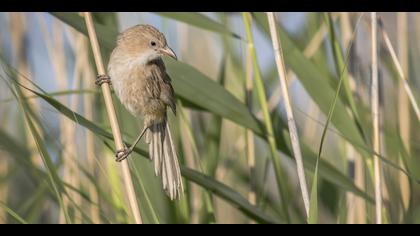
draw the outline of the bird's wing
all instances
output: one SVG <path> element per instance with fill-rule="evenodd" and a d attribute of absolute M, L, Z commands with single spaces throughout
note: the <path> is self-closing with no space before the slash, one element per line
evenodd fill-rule
<path fill-rule="evenodd" d="M 176 115 L 176 111 L 175 96 L 174 90 L 171 84 L 171 79 L 167 73 L 165 71 L 161 85 L 161 92 L 160 97 L 162 101 L 171 108 L 174 114 Z"/>
<path fill-rule="evenodd" d="M 159 85 L 159 99 L 164 102 L 167 106 L 169 106 L 176 116 L 176 112 L 175 95 L 174 90 L 171 84 L 171 80 L 170 76 L 166 73 L 166 69 L 164 64 L 162 60 L 160 60 L 162 59 L 156 60 L 156 67 L 153 67 L 157 70 L 153 73 L 157 80 Z"/>

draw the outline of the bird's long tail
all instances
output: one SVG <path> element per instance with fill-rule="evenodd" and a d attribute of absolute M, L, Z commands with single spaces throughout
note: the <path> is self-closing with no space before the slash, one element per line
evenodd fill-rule
<path fill-rule="evenodd" d="M 170 130 L 168 122 L 165 121 L 160 123 L 152 125 L 148 130 L 146 134 L 146 141 L 149 145 L 149 153 L 150 157 L 154 164 L 155 174 L 158 176 L 162 175 L 163 188 L 172 201 L 174 199 L 179 199 L 183 192 L 183 185 L 177 156 L 174 144 L 172 139 Z"/>

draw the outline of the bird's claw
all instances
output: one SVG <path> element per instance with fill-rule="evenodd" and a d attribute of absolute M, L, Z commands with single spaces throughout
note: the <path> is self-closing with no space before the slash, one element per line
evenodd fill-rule
<path fill-rule="evenodd" d="M 95 81 L 95 83 L 97 86 L 101 86 L 104 83 L 108 83 L 109 85 L 113 85 L 112 84 L 111 80 L 109 76 L 104 74 L 100 74 L 98 75 L 97 76 L 97 77 Z"/>
<path fill-rule="evenodd" d="M 132 150 L 126 147 L 123 147 L 125 148 L 116 151 L 116 155 L 115 155 L 117 163 L 118 162 L 120 162 L 128 157 L 132 151 Z"/>

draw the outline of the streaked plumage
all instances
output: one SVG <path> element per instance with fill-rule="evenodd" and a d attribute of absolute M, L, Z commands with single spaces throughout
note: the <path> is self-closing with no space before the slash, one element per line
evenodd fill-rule
<path fill-rule="evenodd" d="M 117 96 L 129 112 L 135 116 L 144 118 L 144 127 L 150 127 L 146 132 L 146 141 L 149 145 L 149 154 L 153 162 L 156 175 L 161 175 L 164 189 L 171 199 L 179 198 L 183 191 L 181 176 L 177 156 L 167 120 L 167 107 L 169 106 L 174 113 L 176 112 L 175 97 L 170 78 L 166 71 L 165 66 L 161 58 L 162 53 L 170 54 L 175 56 L 167 45 L 164 35 L 155 28 L 148 25 L 138 25 L 128 29 L 120 34 L 117 41 L 117 45 L 111 55 L 108 67 L 108 72 L 111 79 L 114 90 Z"/>

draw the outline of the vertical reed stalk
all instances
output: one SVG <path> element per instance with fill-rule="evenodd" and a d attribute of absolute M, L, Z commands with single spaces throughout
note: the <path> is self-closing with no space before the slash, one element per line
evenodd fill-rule
<path fill-rule="evenodd" d="M 9 163 L 7 159 L 7 154 L 4 152 L 0 150 L 0 178 L 4 178 L 8 173 L 9 165 Z M 7 204 L 8 192 L 8 185 L 5 181 L 0 184 L 0 203 L 4 203 Z M 7 211 L 6 211 L 2 208 L 0 208 L 0 223 L 2 224 L 6 224 L 7 222 Z"/>
<path fill-rule="evenodd" d="M 248 201 L 255 206 L 256 202 L 255 169 L 255 150 L 254 135 L 252 131 L 246 128 L 246 150 L 247 162 L 249 171 L 250 183 L 250 188 L 248 194 Z M 246 71 L 246 85 L 245 90 L 246 88 L 245 95 L 246 103 L 251 113 L 252 111 L 252 99 L 253 81 L 252 58 L 251 51 L 252 49 L 250 44 L 247 45 L 246 59 L 246 63 L 245 67 Z"/>
<path fill-rule="evenodd" d="M 409 76 L 408 64 L 409 65 L 408 45 L 407 12 L 397 12 L 397 31 L 398 53 L 398 57 L 401 64 L 401 71 L 406 77 L 400 76 L 402 80 L 399 80 L 398 91 L 398 123 L 400 135 L 402 139 L 405 148 L 410 154 L 410 114 L 408 97 L 405 88 L 407 79 Z M 407 177 L 400 172 L 399 177 L 400 186 L 403 203 L 404 211 L 408 209 L 409 202 L 410 192 L 409 182 Z M 401 157 L 400 158 L 400 167 L 405 168 Z M 420 118 L 417 107 L 417 115 L 418 121 Z"/>
<path fill-rule="evenodd" d="M 0 150 L 0 178 L 7 175 L 9 168 L 9 163 L 7 153 Z M 4 182 L 0 184 L 0 202 L 7 204 L 8 190 L 8 183 L 4 181 Z M 4 208 L 0 208 L 0 223 L 2 224 L 6 224 L 7 222 L 7 212 Z M 0 107 L 0 124 L 2 127 L 5 123 L 3 119 L 5 112 L 4 106 Z M 4 90 L 1 86 L 0 89 L 0 100 L 3 99 L 3 95 L 5 94 Z M 0 55 L 2 52 L 2 48 L 0 45 Z M 0 44 L 1 46 L 2 45 L 2 41 L 0 38 Z"/>
<path fill-rule="evenodd" d="M 248 197 L 247 195 L 248 200 L 252 205 L 256 205 L 256 184 L 255 165 L 256 161 L 255 160 L 255 148 L 254 135 L 252 131 L 248 129 L 245 129 L 245 134 L 246 142 L 245 149 L 249 174 L 249 186 Z M 252 56 L 250 52 L 253 48 L 250 48 L 250 44 L 247 45 L 245 68 L 246 77 L 245 94 L 246 103 L 250 112 L 252 113 L 252 97 L 253 83 Z M 251 220 L 250 223 L 254 223 L 256 222 Z"/>
<path fill-rule="evenodd" d="M 281 45 L 279 41 L 276 26 L 274 12 L 268 12 L 267 14 L 270 30 L 278 73 L 282 95 L 285 105 L 286 113 L 288 121 L 288 125 L 292 147 L 293 153 L 296 161 L 297 167 L 297 171 L 303 200 L 307 218 L 309 215 L 309 197 L 307 185 L 304 172 L 303 161 L 299 141 L 297 130 L 294 118 L 290 100 L 288 92 L 286 72 Z"/>
<path fill-rule="evenodd" d="M 70 28 L 67 32 L 72 36 L 70 42 L 75 55 L 78 55 L 75 57 L 74 78 L 74 83 L 73 88 L 78 89 L 84 87 L 88 87 L 92 84 L 84 80 L 83 82 L 82 78 L 92 78 L 95 76 L 89 62 L 88 53 L 88 41 L 84 36 L 78 33 L 74 29 Z M 98 206 L 94 204 L 98 204 L 99 204 L 99 200 L 95 185 L 90 181 L 86 181 L 86 183 L 90 199 L 93 204 L 89 204 L 89 209 L 90 219 L 92 223 L 100 223 L 99 210 Z M 87 159 L 87 165 L 91 175 L 95 176 L 95 158 L 93 133 L 86 129 L 86 150 L 85 155 Z M 87 94 L 82 94 L 83 101 L 83 105 L 85 112 L 85 117 L 89 120 L 93 120 L 93 102 L 91 94 L 85 93 Z M 83 160 L 74 158 L 74 172 L 78 178 L 76 183 L 78 188 L 82 188 L 81 183 L 85 183 L 85 182 L 80 181 L 80 172 L 76 165 Z M 79 100 L 80 96 L 73 96 L 69 103 L 72 110 L 78 110 Z M 81 218 L 81 211 L 77 211 L 75 217 L 75 223 L 79 223 L 79 218 Z M 80 207 L 81 203 L 80 195 L 78 194 L 74 196 L 76 204 L 78 202 Z M 76 136 L 75 138 L 72 140 L 76 140 Z M 84 82 L 83 85 L 80 83 Z"/>
<path fill-rule="evenodd" d="M 324 21 L 319 28 L 305 48 L 303 52 L 304 56 L 309 59 L 312 58 L 315 53 L 320 49 L 328 30 L 327 25 Z M 268 102 L 269 112 L 273 111 L 278 105 L 280 101 L 281 97 L 281 88 L 279 85 L 273 92 Z M 289 85 L 293 83 L 294 75 L 293 71 L 289 69 L 287 73 L 288 83 Z M 338 15 L 336 14 L 332 14 L 332 20 L 334 23 Z M 257 113 L 257 117 L 261 118 L 262 116 L 262 111 L 258 111 Z"/>
<path fill-rule="evenodd" d="M 380 27 L 384 39 L 385 45 L 389 52 L 391 56 L 391 58 L 396 68 L 399 75 L 400 83 L 404 89 L 406 94 L 406 96 L 408 96 L 410 103 L 416 115 L 418 121 L 420 121 L 420 110 L 412 91 L 407 81 L 408 75 L 408 68 L 401 66 L 404 64 L 403 63 L 399 61 L 396 53 L 393 46 L 392 45 L 389 37 L 382 24 L 381 23 Z M 407 149 L 410 146 L 405 146 L 408 151 L 410 149 Z M 406 132 L 405 136 L 409 134 L 409 130 L 408 132 L 407 130 L 408 134 Z M 404 57 L 409 57 L 407 56 L 409 55 L 405 55 Z M 407 62 L 408 64 L 408 59 L 405 59 Z M 409 139 L 408 141 L 406 140 L 409 144 Z M 403 56 L 399 56 L 402 58 Z M 399 125 L 403 125 L 405 124 L 401 124 Z"/>
<path fill-rule="evenodd" d="M 194 159 L 194 153 L 192 147 L 191 141 L 188 137 L 187 132 L 187 123 L 191 123 L 191 114 L 188 110 L 186 116 L 187 121 L 184 121 L 184 119 L 179 118 L 180 126 L 179 126 L 182 131 L 180 134 L 182 142 L 183 152 L 186 163 L 188 167 L 197 170 L 198 168 Z M 196 184 L 189 182 L 190 198 L 190 222 L 197 225 L 200 221 L 200 210 L 202 206 L 201 196 L 202 192 Z M 190 50 L 187 50 L 190 43 L 189 38 L 190 32 L 187 26 L 179 24 L 177 27 L 178 33 L 177 33 L 179 45 L 181 50 L 181 54 L 182 60 L 189 55 Z"/>
<path fill-rule="evenodd" d="M 181 134 L 180 132 L 181 137 L 184 156 L 187 166 L 195 170 L 199 169 L 197 161 L 195 159 L 195 154 L 193 150 L 191 140 L 188 134 L 188 123 L 191 123 L 191 119 L 190 115 L 191 115 L 189 111 L 187 111 L 183 120 L 182 116 L 179 120 L 180 124 Z M 193 183 L 189 183 L 190 187 L 190 194 L 191 192 L 190 199 L 190 219 L 191 223 L 196 224 L 200 223 L 200 210 L 202 206 L 201 196 L 202 192 L 199 187 Z M 179 114 L 183 112 L 181 109 L 185 108 L 178 108 L 180 111 Z"/>
<path fill-rule="evenodd" d="M 79 55 L 76 60 L 80 60 L 81 72 L 82 78 L 92 78 L 95 76 L 92 68 L 89 63 L 88 53 L 88 42 L 86 38 L 78 33 L 76 40 L 80 43 L 81 47 L 76 54 Z M 94 134 L 90 131 L 86 129 L 86 151 L 87 163 L 92 176 L 96 176 L 95 154 L 94 141 Z M 84 94 L 83 101 L 85 116 L 88 120 L 93 120 L 93 95 L 89 94 Z M 90 213 L 91 219 L 93 223 L 100 223 L 99 208 L 95 204 L 90 204 Z M 97 191 L 94 183 L 90 182 L 88 188 L 89 196 L 93 202 L 99 204 L 99 199 Z M 92 87 L 92 83 L 89 83 L 87 79 L 83 80 L 84 88 Z"/>
<path fill-rule="evenodd" d="M 260 106 L 263 113 L 264 120 L 267 138 L 269 144 L 271 155 L 270 155 L 273 164 L 279 196 L 282 202 L 282 208 L 286 218 L 287 222 L 290 222 L 289 214 L 288 209 L 287 191 L 286 189 L 284 175 L 281 168 L 280 162 L 280 158 L 277 152 L 275 137 L 271 119 L 266 99 L 266 94 L 257 59 L 253 40 L 251 23 L 252 17 L 250 13 L 242 13 L 243 19 L 245 26 L 246 32 L 246 36 L 248 43 L 248 48 L 252 58 L 256 89 Z"/>
<path fill-rule="evenodd" d="M 179 108 L 180 122 L 184 134 L 186 134 L 183 138 L 187 139 L 190 146 L 190 150 L 193 158 L 193 166 L 197 168 L 201 173 L 205 173 L 203 167 L 201 163 L 200 156 L 198 150 L 197 145 L 195 141 L 192 129 L 191 125 L 190 127 L 191 122 L 187 116 L 184 111 L 185 111 L 184 107 L 181 102 L 178 102 L 177 108 L 178 106 Z M 200 199 L 202 202 L 199 206 L 204 205 L 207 211 L 207 215 L 214 215 L 214 210 L 213 204 L 211 201 L 210 194 L 206 191 L 199 191 L 197 195 Z M 199 211 L 200 208 L 195 209 Z M 204 196 L 202 197 L 199 196 Z"/>
<path fill-rule="evenodd" d="M 356 82 L 353 76 L 357 71 L 351 71 L 354 67 L 353 68 L 355 57 L 351 55 L 352 50 L 356 51 L 356 47 L 350 45 L 351 43 L 356 44 L 355 40 L 356 40 L 352 34 L 352 28 L 351 24 L 350 13 L 344 11 L 341 15 L 341 25 L 343 41 L 343 48 L 349 48 L 349 63 L 348 67 L 350 72 L 348 75 L 351 89 L 354 94 L 358 93 L 358 89 L 356 89 Z M 354 194 L 349 192 L 347 195 L 347 199 L 348 213 L 347 222 L 355 224 L 365 223 L 365 200 L 359 197 Z M 349 174 L 354 176 L 355 185 L 364 191 L 363 164 L 363 159 L 357 151 L 349 142 L 345 141 L 345 144 L 347 152 L 347 157 L 350 163 L 353 163 L 353 168 L 354 172 Z"/>
<path fill-rule="evenodd" d="M 41 28 L 44 34 L 44 39 L 50 59 L 50 61 L 54 69 L 56 77 L 58 80 L 58 85 L 61 90 L 69 89 L 68 79 L 66 67 L 66 57 L 64 51 L 63 31 L 62 31 L 58 20 L 54 19 L 53 24 L 53 35 L 54 41 L 52 42 L 49 37 L 45 20 L 42 16 L 40 16 Z M 61 155 L 63 160 L 63 171 L 64 175 L 63 178 L 64 182 L 68 183 L 77 189 L 79 189 L 79 179 L 76 160 L 77 157 L 75 140 L 76 136 L 74 123 L 70 120 L 63 116 L 60 116 L 60 139 L 63 146 L 62 153 Z M 65 208 L 69 209 L 71 204 L 70 205 L 69 197 L 74 200 L 74 203 L 81 207 L 81 200 L 80 195 L 70 191 L 67 196 L 63 196 L 63 203 Z M 75 210 L 72 222 L 77 223 L 81 223 L 81 212 Z M 66 221 L 63 209 L 60 209 L 59 223 L 63 225 Z M 69 105 L 69 99 L 63 97 L 60 102 Z M 76 108 L 71 104 L 73 110 Z"/>
<path fill-rule="evenodd" d="M 374 152 L 381 154 L 380 150 L 379 119 L 379 109 L 378 72 L 378 64 L 377 31 L 377 19 L 376 12 L 372 12 L 371 15 L 371 40 L 372 71 L 371 94 L 371 108 L 373 127 L 373 148 Z M 374 174 L 375 196 L 375 207 L 376 223 L 381 225 L 382 221 L 382 199 L 381 192 L 382 194 L 381 185 L 381 162 L 378 156 L 374 155 L 373 157 L 374 161 Z"/>
<path fill-rule="evenodd" d="M 17 74 L 18 82 L 25 86 L 31 87 L 31 83 L 32 77 L 30 74 L 30 70 L 26 56 L 24 41 L 26 26 L 24 15 L 24 13 L 20 12 L 11 12 L 10 15 L 10 24 L 11 32 L 12 46 L 15 56 L 16 54 L 17 69 L 20 73 Z M 30 131 L 29 127 L 25 126 L 26 142 L 29 150 L 36 150 L 36 143 L 31 134 L 30 136 Z M 43 167 L 42 158 L 38 152 L 31 152 L 31 159 L 35 166 L 39 167 Z M 35 100 L 28 100 L 28 103 L 35 113 L 40 110 L 39 105 Z M 42 133 L 42 130 L 37 123 L 34 123 L 36 130 L 40 133 Z M 25 97 L 30 96 L 30 92 L 26 90 L 22 90 L 22 92 Z"/>
<path fill-rule="evenodd" d="M 101 87 L 104 98 L 106 108 L 112 131 L 115 142 L 116 149 L 120 150 L 124 148 L 124 146 L 119 127 L 114 107 L 112 101 L 110 87 L 108 83 L 103 83 Z M 127 160 L 123 160 L 121 163 L 122 172 L 125 188 L 129 203 L 136 224 L 141 224 L 142 222 L 140 211 L 138 206 L 134 188 Z M 103 63 L 99 46 L 92 18 L 89 12 L 85 12 L 84 16 L 93 53 L 98 73 L 101 74 L 106 74 L 106 72 Z"/>
<path fill-rule="evenodd" d="M 352 36 L 351 24 L 349 14 L 350 13 L 345 12 L 341 13 L 340 12 L 341 18 L 340 24 L 343 42 L 343 48 L 349 48 L 350 42 L 351 44 Z M 346 193 L 347 219 L 347 223 L 354 224 L 356 220 L 357 202 L 357 198 L 352 192 Z M 350 170 L 350 166 L 355 163 L 357 156 L 354 147 L 350 143 L 343 139 L 345 150 L 345 156 L 347 159 L 346 168 L 350 173 L 348 174 L 352 175 L 353 174 Z M 351 74 L 349 72 L 349 77 Z"/>

